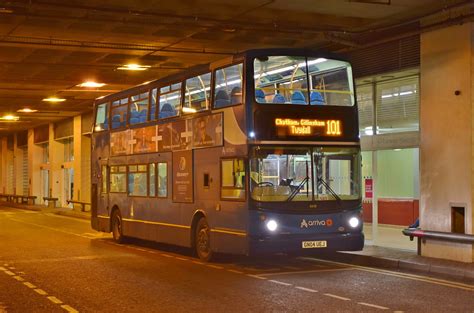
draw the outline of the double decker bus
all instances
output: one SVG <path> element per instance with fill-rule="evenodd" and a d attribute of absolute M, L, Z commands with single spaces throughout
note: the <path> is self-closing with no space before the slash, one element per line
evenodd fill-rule
<path fill-rule="evenodd" d="M 350 63 L 335 57 L 305 50 L 289 49 L 262 49 L 248 51 L 224 60 L 201 66 L 98 99 L 94 106 L 94 127 L 92 135 L 92 226 L 95 230 L 112 233 L 115 240 L 121 243 L 126 236 L 193 248 L 200 259 L 209 261 L 214 252 L 253 255 L 264 253 L 316 254 L 324 250 L 362 250 L 364 243 L 361 213 L 361 161 L 356 100 Z"/>

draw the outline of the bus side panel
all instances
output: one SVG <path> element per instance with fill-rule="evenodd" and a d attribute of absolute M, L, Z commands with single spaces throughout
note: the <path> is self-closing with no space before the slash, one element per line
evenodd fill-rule
<path fill-rule="evenodd" d="M 108 215 L 108 197 L 101 192 L 102 181 L 108 177 L 102 177 L 101 168 L 102 165 L 106 165 L 109 157 L 109 151 L 110 137 L 108 132 L 92 133 L 91 156 L 91 224 L 93 229 L 100 231 L 109 232 L 110 230 Z"/>
<path fill-rule="evenodd" d="M 221 188 L 220 167 L 221 157 L 226 154 L 223 147 L 207 149 L 199 149 L 194 151 L 194 166 L 195 210 L 200 210 L 205 212 L 207 220 L 211 228 L 211 247 L 213 251 L 226 253 L 245 254 L 247 250 L 247 243 L 245 235 L 247 224 L 247 216 L 246 201 L 226 201 L 221 199 Z M 209 175 L 209 187 L 205 186 L 205 175 Z M 191 224 L 192 215 L 186 214 L 189 225 Z M 236 153 L 234 148 L 233 153 Z"/>

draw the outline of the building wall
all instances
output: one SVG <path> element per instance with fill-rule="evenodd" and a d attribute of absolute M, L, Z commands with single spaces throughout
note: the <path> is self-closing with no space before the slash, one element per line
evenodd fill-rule
<path fill-rule="evenodd" d="M 451 205 L 461 205 L 466 207 L 466 232 L 472 234 L 472 200 L 473 186 L 472 182 L 474 163 L 473 154 L 474 148 L 472 135 L 474 127 L 472 92 L 472 56 L 473 24 L 463 24 L 421 34 L 421 94 L 420 125 L 421 130 L 420 149 L 421 153 L 420 208 L 420 224 L 422 229 L 447 232 L 451 232 Z M 473 262 L 472 246 L 435 241 L 428 241 L 422 247 L 422 255 L 468 262 Z M 456 90 L 460 91 L 460 95 L 455 95 Z"/>

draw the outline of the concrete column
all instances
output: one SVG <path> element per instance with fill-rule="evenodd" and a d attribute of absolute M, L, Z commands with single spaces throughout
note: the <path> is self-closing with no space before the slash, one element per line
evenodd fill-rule
<path fill-rule="evenodd" d="M 28 166 L 29 188 L 29 195 L 38 196 L 36 203 L 42 203 L 41 194 L 41 182 L 40 167 L 42 163 L 43 159 L 43 152 L 42 148 L 34 143 L 34 129 L 28 129 Z"/>
<path fill-rule="evenodd" d="M 0 180 L 1 178 L 0 185 L 0 192 L 2 193 L 6 193 L 7 170 L 7 156 L 6 158 L 7 152 L 6 141 L 6 137 L 2 137 L 1 139 L 0 137 L 0 165 L 1 173 Z"/>
<path fill-rule="evenodd" d="M 474 53 L 473 45 L 474 37 L 474 23 L 468 23 L 421 34 L 420 114 L 421 141 L 420 146 L 421 173 L 420 182 L 420 224 L 422 229 L 447 232 L 451 232 L 452 223 L 451 206 L 465 206 L 465 232 L 473 235 L 473 229 L 474 157 L 474 142 L 473 138 L 474 126 Z M 469 262 L 473 262 L 474 258 L 472 245 L 443 242 L 431 240 L 422 245 L 422 255 L 425 256 Z"/>
<path fill-rule="evenodd" d="M 54 139 L 54 124 L 50 122 L 49 129 L 49 152 L 50 174 L 50 180 L 51 196 L 58 199 L 57 205 L 62 202 L 61 195 L 62 197 L 63 180 L 64 182 L 63 175 L 62 166 L 64 162 L 64 145 Z"/>

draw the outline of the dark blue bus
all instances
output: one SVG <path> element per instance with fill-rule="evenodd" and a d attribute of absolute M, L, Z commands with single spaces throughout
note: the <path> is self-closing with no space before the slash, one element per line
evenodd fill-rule
<path fill-rule="evenodd" d="M 127 236 L 193 248 L 200 259 L 209 260 L 215 252 L 251 255 L 272 253 L 315 254 L 325 250 L 362 250 L 364 243 L 361 213 L 361 162 L 356 99 L 350 63 L 336 57 L 305 50 L 289 49 L 263 49 L 248 51 L 225 60 L 201 66 L 98 99 L 94 106 L 94 130 L 92 136 L 92 225 L 94 229 L 112 233 L 115 240 L 121 242 Z"/>

